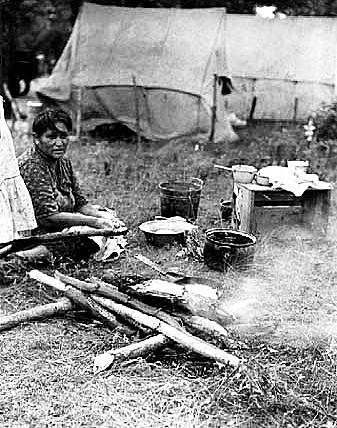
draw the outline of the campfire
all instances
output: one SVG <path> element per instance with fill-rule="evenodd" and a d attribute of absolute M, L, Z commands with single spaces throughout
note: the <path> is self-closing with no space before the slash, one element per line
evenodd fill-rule
<path fill-rule="evenodd" d="M 240 364 L 240 358 L 228 351 L 235 348 L 230 328 L 238 322 L 235 316 L 224 304 L 220 298 L 219 289 L 204 284 L 182 283 L 158 279 L 148 279 L 128 281 L 116 281 L 116 277 L 112 271 L 104 270 L 102 279 L 91 277 L 84 280 L 65 275 L 57 271 L 51 276 L 37 270 L 31 270 L 27 275 L 35 282 L 45 285 L 62 293 L 62 297 L 52 303 L 37 306 L 33 308 L 2 317 L 0 321 L 0 330 L 8 329 L 25 322 L 63 314 L 70 311 L 83 310 L 92 318 L 99 321 L 113 331 L 117 330 L 132 338 L 131 344 L 117 349 L 108 349 L 102 354 L 94 356 L 93 373 L 98 373 L 125 360 L 145 356 L 161 349 L 177 345 L 195 353 L 214 362 L 221 367 L 225 365 L 236 367 Z"/>

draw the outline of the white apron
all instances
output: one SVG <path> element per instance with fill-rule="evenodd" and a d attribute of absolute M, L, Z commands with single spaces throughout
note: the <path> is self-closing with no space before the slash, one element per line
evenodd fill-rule
<path fill-rule="evenodd" d="M 6 243 L 21 236 L 29 234 L 31 230 L 37 227 L 30 195 L 20 174 L 11 133 L 5 120 L 2 97 L 0 95 L 0 243 Z"/>

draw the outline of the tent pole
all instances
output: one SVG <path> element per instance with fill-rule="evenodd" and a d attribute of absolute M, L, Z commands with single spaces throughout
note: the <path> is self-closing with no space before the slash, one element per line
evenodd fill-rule
<path fill-rule="evenodd" d="M 148 100 L 147 93 L 144 88 L 145 87 L 141 87 L 142 97 L 142 99 L 144 103 L 144 107 L 146 111 L 148 126 L 149 124 L 149 132 L 151 132 L 151 139 L 154 140 L 152 129 L 152 122 L 151 111 Z"/>
<path fill-rule="evenodd" d="M 82 88 L 80 87 L 76 89 L 76 101 L 77 105 L 76 118 L 76 138 L 80 138 L 81 132 L 81 114 L 82 96 Z"/>
<path fill-rule="evenodd" d="M 295 97 L 294 102 L 294 106 L 293 121 L 296 121 L 297 119 L 298 103 L 298 97 Z"/>
<path fill-rule="evenodd" d="M 132 77 L 134 91 L 135 99 L 135 104 L 136 122 L 137 141 L 137 144 L 140 144 L 141 140 L 140 129 L 140 119 L 139 106 L 139 102 L 137 86 L 136 79 L 134 75 Z"/>
<path fill-rule="evenodd" d="M 216 115 L 217 94 L 217 74 L 214 74 L 213 85 L 213 104 L 211 110 L 212 108 L 211 125 L 211 130 L 210 134 L 209 139 L 210 142 L 214 142 L 215 127 Z"/>
<path fill-rule="evenodd" d="M 257 102 L 256 89 L 256 80 L 254 77 L 252 80 L 252 91 L 253 97 L 252 104 L 249 116 L 249 119 L 252 120 L 254 115 L 255 110 Z"/>
<path fill-rule="evenodd" d="M 251 111 L 250 109 L 249 119 L 252 120 L 253 118 L 254 113 L 256 106 L 257 101 L 257 97 L 255 96 L 254 95 L 252 102 Z"/>
<path fill-rule="evenodd" d="M 296 81 L 294 81 L 294 89 L 295 95 L 294 102 L 293 119 L 293 121 L 296 121 L 297 117 L 298 107 L 298 98 L 296 93 L 297 85 L 298 82 Z"/>

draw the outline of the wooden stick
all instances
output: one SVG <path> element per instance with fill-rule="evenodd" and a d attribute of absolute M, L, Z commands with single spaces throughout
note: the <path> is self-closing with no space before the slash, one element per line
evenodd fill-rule
<path fill-rule="evenodd" d="M 182 328 L 177 319 L 171 316 L 162 310 L 153 307 L 128 295 L 121 292 L 110 284 L 96 278 L 91 278 L 91 284 L 62 274 L 56 271 L 55 276 L 64 283 L 69 284 L 83 291 L 96 294 L 113 300 L 140 311 L 152 316 L 155 316 L 180 330 Z"/>
<path fill-rule="evenodd" d="M 297 117 L 298 107 L 298 101 L 299 101 L 298 97 L 295 97 L 294 102 L 294 106 L 293 121 L 296 121 Z"/>
<path fill-rule="evenodd" d="M 136 77 L 134 75 L 132 76 L 133 86 L 135 99 L 135 103 L 136 123 L 137 140 L 137 144 L 138 146 L 141 141 L 140 124 L 140 116 L 139 101 L 137 85 L 136 81 Z"/>
<path fill-rule="evenodd" d="M 239 366 L 240 360 L 236 357 L 186 332 L 179 330 L 155 317 L 147 315 L 139 311 L 132 309 L 106 298 L 93 296 L 94 300 L 114 313 L 124 317 L 126 317 L 136 323 L 136 325 L 140 324 L 165 335 L 172 340 L 190 350 L 206 357 L 211 358 L 223 364 L 229 364 L 235 367 Z"/>
<path fill-rule="evenodd" d="M 213 83 L 213 104 L 211 110 L 212 110 L 211 123 L 211 129 L 209 139 L 212 142 L 214 142 L 215 128 L 216 117 L 217 99 L 217 74 L 214 74 Z"/>
<path fill-rule="evenodd" d="M 219 337 L 226 338 L 228 337 L 228 333 L 226 329 L 216 322 L 207 318 L 193 315 L 192 317 L 186 316 L 182 317 L 183 321 L 189 327 L 201 333 L 206 334 L 211 337 Z"/>
<path fill-rule="evenodd" d="M 145 87 L 139 87 L 140 91 L 141 89 L 142 98 L 144 106 L 147 119 L 148 126 L 149 128 L 149 132 L 151 132 L 151 140 L 154 140 L 153 133 L 153 127 L 151 111 L 149 104 L 148 96 L 147 95 L 147 91 L 143 88 Z"/>
<path fill-rule="evenodd" d="M 67 285 L 70 285 L 82 291 L 89 293 L 94 293 L 98 291 L 101 287 L 97 284 L 91 283 L 93 282 L 88 282 L 84 281 L 65 275 L 58 271 L 55 271 L 54 276 L 56 279 Z M 105 297 L 110 297 L 107 295 L 105 295 Z M 110 287 L 113 288 L 112 284 Z M 102 293 L 102 288 L 101 291 Z"/>
<path fill-rule="evenodd" d="M 37 270 L 33 270 L 28 273 L 29 277 L 49 286 L 63 292 L 65 296 L 69 299 L 76 305 L 88 311 L 91 315 L 100 320 L 111 329 L 122 328 L 128 334 L 135 334 L 134 330 L 127 329 L 127 327 L 122 325 L 117 321 L 116 317 L 100 305 L 90 297 L 86 297 L 81 291 L 75 288 L 65 284 L 59 280 L 55 278 L 49 276 Z"/>
<path fill-rule="evenodd" d="M 17 326 L 25 322 L 30 321 L 37 320 L 54 316 L 62 314 L 72 309 L 73 305 L 71 301 L 67 298 L 62 298 L 55 302 L 43 305 L 36 306 L 30 309 L 20 311 L 13 314 L 8 315 L 0 317 L 0 331 L 12 328 Z"/>
<path fill-rule="evenodd" d="M 64 293 L 65 293 L 68 287 L 60 281 L 55 278 L 49 276 L 37 270 L 33 270 L 28 273 L 29 277 L 39 282 L 49 286 L 55 289 Z"/>
<path fill-rule="evenodd" d="M 170 339 L 163 334 L 159 334 L 149 338 L 118 349 L 107 350 L 106 352 L 95 357 L 93 367 L 94 375 L 109 368 L 114 362 L 120 362 L 127 359 L 135 358 L 146 355 L 168 345 L 170 343 Z M 199 330 L 199 324 L 200 320 L 193 316 L 187 321 L 191 321 L 190 326 Z M 227 336 L 227 332 L 223 329 L 225 332 L 219 331 L 220 335 Z M 205 329 L 203 332 L 208 333 Z M 223 327 L 219 326 L 221 330 Z M 213 328 L 212 331 L 214 333 Z"/>
<path fill-rule="evenodd" d="M 118 230 L 114 229 L 97 229 L 93 228 L 89 230 L 83 229 L 85 230 L 72 230 L 60 232 L 55 232 L 23 238 L 17 239 L 12 242 L 20 242 L 32 240 L 36 239 L 38 244 L 53 241 L 60 239 L 69 238 L 80 237 L 103 236 L 107 237 L 125 235 L 127 232 L 127 228 L 125 227 Z"/>
<path fill-rule="evenodd" d="M 219 302 L 215 288 L 202 284 L 201 278 L 199 283 L 172 283 L 164 280 L 156 279 L 152 279 L 126 287 L 128 294 L 137 297 L 141 296 L 144 298 L 164 300 L 174 306 L 188 312 L 193 315 L 205 317 L 218 323 L 224 326 L 229 324 L 235 321 L 233 314 L 226 310 L 224 306 Z"/>
<path fill-rule="evenodd" d="M 254 96 L 252 102 L 251 111 L 250 109 L 249 119 L 252 120 L 254 115 L 255 110 L 257 102 L 257 96 Z"/>
<path fill-rule="evenodd" d="M 81 136 L 81 132 L 82 112 L 82 89 L 83 88 L 79 87 L 75 89 L 76 109 L 76 138 L 78 138 Z"/>
<path fill-rule="evenodd" d="M 4 255 L 10 252 L 14 252 L 26 249 L 31 248 L 37 245 L 59 240 L 68 239 L 78 237 L 103 236 L 116 236 L 125 235 L 127 232 L 127 228 L 121 228 L 120 230 L 110 229 L 95 229 L 93 228 L 89 230 L 82 230 L 59 232 L 47 233 L 43 235 L 38 235 L 32 236 L 16 239 L 10 242 L 6 243 L 6 247 L 1 249 L 2 251 L 0 255 Z"/>
<path fill-rule="evenodd" d="M 6 245 L 6 246 L 0 249 L 0 258 L 3 255 L 9 254 L 12 250 L 12 245 L 10 244 L 11 245 Z"/>
<path fill-rule="evenodd" d="M 138 310 L 152 316 L 154 316 L 181 330 L 184 330 L 176 318 L 179 318 L 189 327 L 203 334 L 207 334 L 211 337 L 228 337 L 228 331 L 216 322 L 201 316 L 191 316 L 176 312 L 173 316 L 160 309 L 155 308 L 140 301 L 128 295 L 118 291 L 118 289 L 110 284 L 95 278 L 91 278 L 92 283 L 89 283 L 67 276 L 56 271 L 55 273 L 55 277 L 65 283 L 73 286 L 87 292 L 97 294 L 111 299 L 117 302 Z"/>
<path fill-rule="evenodd" d="M 120 362 L 127 359 L 135 358 L 146 355 L 159 349 L 167 345 L 171 341 L 165 335 L 161 334 L 149 338 L 126 346 L 118 349 L 113 349 L 106 352 L 95 357 L 93 367 L 94 375 L 110 367 L 116 361 Z"/>

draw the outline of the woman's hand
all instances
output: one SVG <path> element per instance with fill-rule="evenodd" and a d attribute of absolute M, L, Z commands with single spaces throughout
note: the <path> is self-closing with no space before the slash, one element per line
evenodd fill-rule
<path fill-rule="evenodd" d="M 96 218 L 94 225 L 95 228 L 100 229 L 110 229 L 114 227 L 111 221 L 112 220 L 110 220 L 103 218 Z"/>
<path fill-rule="evenodd" d="M 99 229 L 113 229 L 117 230 L 119 229 L 126 228 L 125 223 L 120 220 L 117 218 L 113 219 L 97 218 L 96 217 L 95 227 Z"/>
<path fill-rule="evenodd" d="M 61 213 L 56 213 L 43 219 L 41 223 L 47 230 L 60 229 L 75 226 L 87 226 L 99 229 L 118 229 L 125 228 L 125 224 L 118 219 L 116 219 L 116 223 L 114 220 L 85 215 L 80 213 L 76 213 L 60 212 Z"/>
<path fill-rule="evenodd" d="M 118 230 L 119 229 L 126 229 L 125 223 L 118 218 L 113 210 L 103 209 L 105 208 L 99 209 L 97 207 L 90 204 L 85 204 L 87 205 L 82 206 L 79 211 L 84 215 L 89 216 L 95 218 L 94 225 L 93 227 L 101 229 L 105 228 Z"/>

